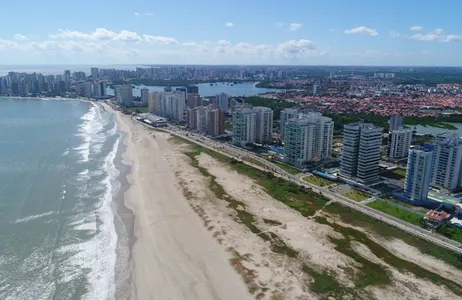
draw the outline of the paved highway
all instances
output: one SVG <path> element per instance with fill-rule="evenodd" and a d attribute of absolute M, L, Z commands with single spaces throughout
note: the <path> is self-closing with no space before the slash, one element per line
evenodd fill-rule
<path fill-rule="evenodd" d="M 379 211 L 360 203 L 343 196 L 330 191 L 326 188 L 321 187 L 305 182 L 281 168 L 251 152 L 227 143 L 218 142 L 202 135 L 189 132 L 177 127 L 170 126 L 167 128 L 162 128 L 161 130 L 180 136 L 190 141 L 230 157 L 242 160 L 243 162 L 261 170 L 272 171 L 275 175 L 303 186 L 311 188 L 315 192 L 321 193 L 332 201 L 336 202 L 346 207 L 350 208 L 402 230 L 408 233 L 421 238 L 437 245 L 462 254 L 462 249 L 459 248 L 459 243 L 404 221 Z M 258 161 L 259 165 L 254 163 L 251 160 Z M 246 161 L 246 157 L 252 159 Z M 140 122 L 142 124 L 149 127 L 150 126 Z"/>

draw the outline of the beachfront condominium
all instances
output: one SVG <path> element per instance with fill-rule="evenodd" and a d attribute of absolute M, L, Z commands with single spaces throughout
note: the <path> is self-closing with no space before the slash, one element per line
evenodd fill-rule
<path fill-rule="evenodd" d="M 176 121 L 181 122 L 185 121 L 184 115 L 185 109 L 185 98 L 184 93 L 180 91 L 178 92 L 150 92 L 148 95 L 148 109 L 150 113 L 166 118 Z"/>
<path fill-rule="evenodd" d="M 412 129 L 407 129 L 401 128 L 396 130 L 392 130 L 389 134 L 388 153 L 388 158 L 397 160 L 406 158 L 408 156 L 409 150 L 412 140 Z"/>
<path fill-rule="evenodd" d="M 143 105 L 148 105 L 149 97 L 149 93 L 150 93 L 149 89 L 145 88 L 141 89 L 141 101 Z"/>
<path fill-rule="evenodd" d="M 411 201 L 423 201 L 427 200 L 431 179 L 432 161 L 433 153 L 431 148 L 418 147 L 413 147 L 409 150 L 407 166 L 407 170 L 404 187 L 404 196 Z"/>
<path fill-rule="evenodd" d="M 273 112 L 271 108 L 265 107 L 254 107 L 253 109 L 256 113 L 256 127 L 255 142 L 262 144 L 267 144 L 272 143 L 273 123 Z"/>
<path fill-rule="evenodd" d="M 390 117 L 389 124 L 389 131 L 397 130 L 403 128 L 404 126 L 404 117 L 400 115 L 394 115 Z"/>
<path fill-rule="evenodd" d="M 187 109 L 186 116 L 186 123 L 189 128 L 198 132 L 206 133 L 212 136 L 216 136 L 220 135 L 224 133 L 224 123 L 225 119 L 224 114 L 221 110 L 213 108 L 210 104 L 209 106 L 198 107 L 191 109 L 192 108 Z"/>
<path fill-rule="evenodd" d="M 156 115 L 160 114 L 159 113 L 159 103 L 158 99 L 159 97 L 159 93 L 157 92 L 149 92 L 148 95 L 148 109 L 149 113 Z"/>
<path fill-rule="evenodd" d="M 133 106 L 133 92 L 131 84 L 128 84 L 124 85 L 116 85 L 115 88 L 115 97 L 118 104 L 124 106 L 128 107 Z"/>
<path fill-rule="evenodd" d="M 290 118 L 285 122 L 284 131 L 284 143 L 285 161 L 288 163 L 301 168 L 308 163 L 322 161 L 331 158 L 332 152 L 332 145 L 334 124 L 332 119 L 325 117 L 320 113 L 309 113 L 307 114 L 303 114 L 295 118 Z"/>
<path fill-rule="evenodd" d="M 215 99 L 216 103 L 216 108 L 221 110 L 224 112 L 228 112 L 229 108 L 229 99 L 228 95 L 224 93 L 219 93 L 221 94 L 216 95 Z"/>
<path fill-rule="evenodd" d="M 284 108 L 280 113 L 280 138 L 283 142 L 284 140 L 284 132 L 286 123 L 289 119 L 296 118 L 298 118 L 297 117 L 299 113 L 297 109 L 289 108 Z"/>
<path fill-rule="evenodd" d="M 202 99 L 199 94 L 191 93 L 193 94 L 189 94 L 188 97 L 187 103 L 189 108 L 193 108 L 198 107 L 203 105 Z"/>
<path fill-rule="evenodd" d="M 101 98 L 106 96 L 106 83 L 103 81 L 99 82 L 95 82 L 94 87 L 95 94 L 94 92 L 94 94 L 96 98 Z"/>
<path fill-rule="evenodd" d="M 435 186 L 442 187 L 452 191 L 462 187 L 462 170 L 461 166 L 462 162 L 462 139 L 457 136 L 459 135 L 444 133 L 442 134 L 438 134 L 435 139 L 435 143 L 433 159 L 433 168 L 431 184 Z"/>
<path fill-rule="evenodd" d="M 233 111 L 232 116 L 233 133 L 232 142 L 235 145 L 240 146 L 244 146 L 250 143 L 254 143 L 256 134 L 256 113 L 254 109 L 248 108 L 238 108 Z"/>
<path fill-rule="evenodd" d="M 367 184 L 378 180 L 379 164 L 381 155 L 382 133 L 384 128 L 375 126 L 369 123 L 353 123 L 351 124 L 344 125 L 343 138 L 343 146 L 340 171 L 340 175 L 346 177 L 354 179 L 361 183 Z"/>

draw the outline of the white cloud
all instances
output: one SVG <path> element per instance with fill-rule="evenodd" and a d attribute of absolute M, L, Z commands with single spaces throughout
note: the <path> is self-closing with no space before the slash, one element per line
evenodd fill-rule
<path fill-rule="evenodd" d="M 13 41 L 6 40 L 0 39 L 0 50 L 12 50 L 17 48 L 18 46 L 17 42 Z"/>
<path fill-rule="evenodd" d="M 26 40 L 27 38 L 26 36 L 19 34 L 15 34 L 13 38 L 16 40 L 21 40 L 19 41 L 23 40 Z"/>
<path fill-rule="evenodd" d="M 227 47 L 228 46 L 232 45 L 231 44 L 229 41 L 225 40 L 220 40 L 216 43 L 218 43 L 218 45 Z"/>
<path fill-rule="evenodd" d="M 57 33 L 51 34 L 48 36 L 53 39 L 71 39 L 94 40 L 111 40 L 134 41 L 140 41 L 142 40 L 141 36 L 134 32 L 123 30 L 119 33 L 114 32 L 103 28 L 97 28 L 92 33 L 87 33 L 76 31 L 67 30 L 59 29 Z"/>
<path fill-rule="evenodd" d="M 140 13 L 136 12 L 134 12 L 135 17 L 136 16 L 140 16 Z"/>
<path fill-rule="evenodd" d="M 153 13 L 149 12 L 144 14 L 147 16 L 152 16 L 155 14 Z"/>
<path fill-rule="evenodd" d="M 445 34 L 443 29 L 439 28 L 433 31 L 423 34 L 420 33 L 410 36 L 410 39 L 420 41 L 432 41 L 445 42 L 449 42 L 462 41 L 462 35 L 452 34 Z"/>
<path fill-rule="evenodd" d="M 414 26 L 410 27 L 410 30 L 413 31 L 419 31 L 423 30 L 423 27 L 421 26 Z"/>
<path fill-rule="evenodd" d="M 285 26 L 285 23 L 283 22 L 275 22 L 273 25 L 276 27 L 282 28 L 281 27 Z"/>
<path fill-rule="evenodd" d="M 234 27 L 235 25 L 235 24 L 231 22 L 229 22 L 225 23 L 225 26 L 228 27 Z"/>
<path fill-rule="evenodd" d="M 377 36 L 379 35 L 377 31 L 374 29 L 363 26 L 358 26 L 360 27 L 357 27 L 350 29 L 344 31 L 345 34 L 360 34 L 373 36 Z"/>
<path fill-rule="evenodd" d="M 148 42 L 162 44 L 178 44 L 178 41 L 175 39 L 170 37 L 158 36 L 147 35 L 143 35 L 144 40 Z"/>
<path fill-rule="evenodd" d="M 299 40 L 291 40 L 284 43 L 282 43 L 276 46 L 276 52 L 280 55 L 284 57 L 291 58 L 303 56 L 307 55 L 310 52 L 316 48 L 313 42 L 309 40 L 303 39 Z"/>
<path fill-rule="evenodd" d="M 303 25 L 300 23 L 291 23 L 289 26 L 289 30 L 291 31 L 295 31 L 300 29 L 300 27 L 301 29 Z"/>

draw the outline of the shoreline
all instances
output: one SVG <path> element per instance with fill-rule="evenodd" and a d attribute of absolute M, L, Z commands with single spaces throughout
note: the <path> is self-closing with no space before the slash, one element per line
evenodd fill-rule
<path fill-rule="evenodd" d="M 120 184 L 119 190 L 113 196 L 112 208 L 114 213 L 114 224 L 117 236 L 116 254 L 115 275 L 115 289 L 114 293 L 115 299 L 136 299 L 136 295 L 132 295 L 134 289 L 132 289 L 133 280 L 131 263 L 132 259 L 132 248 L 137 239 L 134 233 L 134 228 L 135 216 L 132 210 L 125 205 L 125 194 L 130 187 L 128 179 L 132 170 L 132 166 L 124 160 L 124 154 L 127 149 L 126 140 L 129 134 L 121 130 L 117 112 L 111 107 L 104 102 L 97 102 L 105 111 L 114 115 L 114 120 L 117 125 L 117 130 L 120 134 L 120 138 L 116 156 L 114 159 L 114 164 L 119 173 L 116 179 Z"/>

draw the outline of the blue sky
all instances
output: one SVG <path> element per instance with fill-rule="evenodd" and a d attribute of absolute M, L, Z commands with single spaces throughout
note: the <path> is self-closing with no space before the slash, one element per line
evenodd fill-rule
<path fill-rule="evenodd" d="M 462 66 L 462 0 L 433 1 L 391 0 L 386 1 L 358 0 L 335 0 L 327 1 L 295 0 L 278 1 L 272 0 L 237 0 L 233 1 L 211 0 L 148 1 L 142 0 L 120 1 L 98 0 L 82 0 L 66 3 L 61 0 L 37 1 L 10 1 L 2 6 L 0 13 L 0 64 L 186 64 L 250 64 L 363 65 L 439 65 Z"/>

